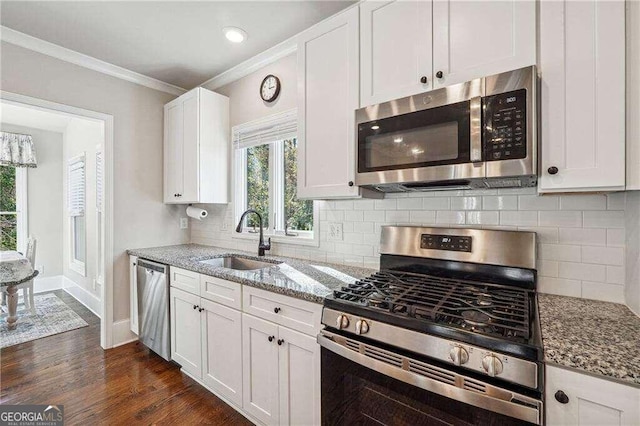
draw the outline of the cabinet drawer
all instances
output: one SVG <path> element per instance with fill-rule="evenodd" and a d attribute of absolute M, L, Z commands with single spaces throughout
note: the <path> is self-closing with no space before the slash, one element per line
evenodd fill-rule
<path fill-rule="evenodd" d="M 175 267 L 170 267 L 170 286 L 174 287 L 198 296 L 200 295 L 200 276 L 198 273 L 182 269 Z"/>
<path fill-rule="evenodd" d="M 247 286 L 244 286 L 243 295 L 243 311 L 304 333 L 315 336 L 319 331 L 321 327 L 320 323 L 321 319 L 322 305 Z"/>
<path fill-rule="evenodd" d="M 242 293 L 242 285 L 234 282 L 228 281 L 218 278 L 205 275 L 200 275 L 200 296 L 208 300 L 213 301 L 232 308 L 240 310 L 242 305 L 242 301 L 241 297 Z"/>

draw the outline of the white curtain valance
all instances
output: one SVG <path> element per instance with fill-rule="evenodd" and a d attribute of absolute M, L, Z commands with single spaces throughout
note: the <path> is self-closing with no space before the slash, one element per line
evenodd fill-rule
<path fill-rule="evenodd" d="M 7 132 L 0 132 L 0 165 L 4 166 L 21 167 L 30 167 L 34 168 L 37 166 L 36 161 L 35 147 L 34 147 L 32 138 L 30 135 L 18 134 Z"/>
<path fill-rule="evenodd" d="M 280 113 L 271 115 L 267 117 L 257 120 L 239 125 L 233 127 L 233 142 L 236 149 L 246 148 L 296 137 L 297 133 L 297 110 L 293 109 Z"/>

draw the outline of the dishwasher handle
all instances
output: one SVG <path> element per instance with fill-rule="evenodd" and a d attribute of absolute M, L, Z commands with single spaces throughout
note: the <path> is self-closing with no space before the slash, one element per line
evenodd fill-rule
<path fill-rule="evenodd" d="M 137 264 L 138 267 L 155 271 L 166 274 L 167 272 L 167 265 L 165 265 L 144 259 L 138 259 Z"/>

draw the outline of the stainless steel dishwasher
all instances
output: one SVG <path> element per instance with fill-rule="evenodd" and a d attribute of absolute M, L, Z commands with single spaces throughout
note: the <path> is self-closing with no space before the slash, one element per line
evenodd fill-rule
<path fill-rule="evenodd" d="M 170 360 L 170 340 L 169 289 L 168 266 L 140 258 L 137 262 L 137 299 L 139 334 L 139 339 L 143 344 L 166 360 Z"/>

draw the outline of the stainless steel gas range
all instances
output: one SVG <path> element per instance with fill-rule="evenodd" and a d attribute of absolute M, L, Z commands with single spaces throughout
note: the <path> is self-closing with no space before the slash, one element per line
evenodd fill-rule
<path fill-rule="evenodd" d="M 322 349 L 322 424 L 439 424 L 480 425 L 543 424 L 543 378 L 542 347 L 536 300 L 535 233 L 511 231 L 388 226 L 382 228 L 380 271 L 369 277 L 343 287 L 325 300 L 322 321 L 325 327 L 317 337 Z"/>

